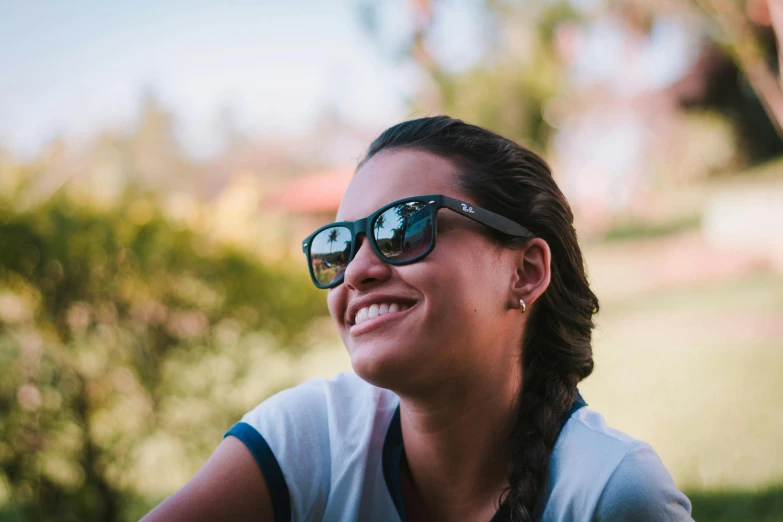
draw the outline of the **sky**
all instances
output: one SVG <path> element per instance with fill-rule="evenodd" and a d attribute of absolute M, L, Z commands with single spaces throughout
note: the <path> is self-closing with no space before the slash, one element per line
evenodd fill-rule
<path fill-rule="evenodd" d="M 215 131 L 220 112 L 230 109 L 241 129 L 252 134 L 301 132 L 314 122 L 328 105 L 353 124 L 380 128 L 406 116 L 406 97 L 410 95 L 416 74 L 410 67 L 387 58 L 362 25 L 356 4 L 350 0 L 334 1 L 230 0 L 225 2 L 150 0 L 119 2 L 76 0 L 0 0 L 0 144 L 19 155 L 31 155 L 60 134 L 76 140 L 88 138 L 96 129 L 128 125 L 136 115 L 144 93 L 151 93 L 176 114 L 180 136 L 192 153 L 209 154 L 219 146 Z"/>
<path fill-rule="evenodd" d="M 220 116 L 230 112 L 240 131 L 252 136 L 301 133 L 307 129 L 328 109 L 335 109 L 348 123 L 377 131 L 410 116 L 407 102 L 421 80 L 421 73 L 409 62 L 393 59 L 410 33 L 412 20 L 406 0 L 231 0 L 220 2 L 201 0 L 137 0 L 133 2 L 89 0 L 0 0 L 0 146 L 22 156 L 31 156 L 56 137 L 63 136 L 74 142 L 87 141 L 97 130 L 128 126 L 133 122 L 145 94 L 150 93 L 176 115 L 178 137 L 194 156 L 209 156 L 221 147 Z M 617 28 L 602 20 L 588 31 L 575 67 L 577 80 L 611 82 L 628 77 L 637 83 L 624 86 L 626 91 L 658 87 L 678 78 L 693 58 L 685 50 L 698 48 L 684 38 L 684 27 L 677 21 L 664 21 L 656 25 L 650 41 L 639 57 L 635 74 L 627 74 L 622 51 L 626 47 Z M 432 50 L 440 63 L 451 69 L 467 68 L 481 60 L 491 38 L 491 26 L 484 23 L 480 0 L 448 0 L 435 3 L 435 26 L 432 32 Z M 361 2 L 378 6 L 378 30 L 373 38 L 362 21 Z M 596 0 L 572 0 L 587 10 Z"/>

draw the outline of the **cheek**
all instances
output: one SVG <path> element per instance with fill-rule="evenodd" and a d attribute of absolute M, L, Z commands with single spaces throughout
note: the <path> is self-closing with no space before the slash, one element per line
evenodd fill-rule
<path fill-rule="evenodd" d="M 477 259 L 469 254 L 463 256 L 455 255 L 433 260 L 432 269 L 420 275 L 419 279 L 426 285 L 423 289 L 428 298 L 431 314 L 444 329 L 462 332 L 475 328 L 475 322 L 479 321 L 483 322 L 492 321 L 502 301 L 500 281 L 501 273 L 497 266 L 485 262 L 481 259 Z"/>
<path fill-rule="evenodd" d="M 339 329 L 343 327 L 343 321 L 346 305 L 346 298 L 345 293 L 343 290 L 344 284 L 328 291 L 327 298 L 327 306 L 331 315 L 333 320 Z"/>
<path fill-rule="evenodd" d="M 500 262 L 494 252 L 494 246 L 481 238 L 476 238 L 474 234 L 466 234 L 463 240 L 452 240 L 447 243 L 438 252 L 439 244 L 432 256 L 433 268 L 442 284 L 449 285 L 453 293 L 461 293 L 463 298 L 467 299 L 490 292 L 497 292 L 503 275 L 503 270 Z"/>
<path fill-rule="evenodd" d="M 470 329 L 476 332 L 499 327 L 495 322 L 503 320 L 510 278 L 487 245 L 480 245 L 474 249 L 462 249 L 449 258 L 444 264 L 442 291 L 445 301 L 443 305 L 453 316 L 452 326 L 461 331 Z"/>

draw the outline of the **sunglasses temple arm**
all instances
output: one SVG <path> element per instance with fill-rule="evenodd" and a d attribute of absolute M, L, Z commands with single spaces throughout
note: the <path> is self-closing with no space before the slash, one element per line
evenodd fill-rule
<path fill-rule="evenodd" d="M 530 231 L 521 225 L 505 217 L 477 206 L 447 196 L 443 196 L 443 205 L 451 210 L 456 212 L 477 222 L 509 235 L 521 237 L 534 235 Z"/>

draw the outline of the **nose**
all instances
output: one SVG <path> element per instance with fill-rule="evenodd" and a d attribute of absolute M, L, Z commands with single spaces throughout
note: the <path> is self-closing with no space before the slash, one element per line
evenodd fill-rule
<path fill-rule="evenodd" d="M 379 258 L 373 250 L 366 235 L 363 235 L 356 239 L 359 243 L 356 254 L 346 268 L 344 275 L 344 284 L 354 290 L 362 290 L 376 283 L 386 281 L 391 277 L 392 267 Z"/>

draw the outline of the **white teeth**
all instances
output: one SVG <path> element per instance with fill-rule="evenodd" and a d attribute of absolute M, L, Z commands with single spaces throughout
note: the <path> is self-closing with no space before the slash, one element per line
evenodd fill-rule
<path fill-rule="evenodd" d="M 368 318 L 368 309 L 366 308 L 362 308 L 357 315 L 356 320 L 356 324 L 358 324 L 362 322 Z"/>
<path fill-rule="evenodd" d="M 401 312 L 409 308 L 409 305 L 394 303 L 389 304 L 384 303 L 382 304 L 373 304 L 368 307 L 361 308 L 358 312 L 355 319 L 355 324 L 358 325 L 367 320 L 389 313 Z"/>

